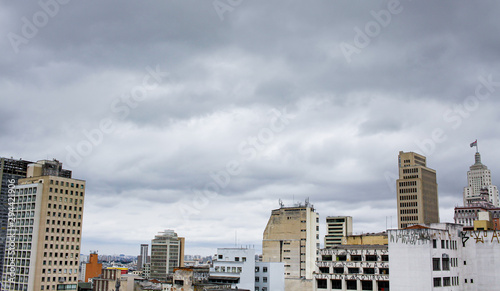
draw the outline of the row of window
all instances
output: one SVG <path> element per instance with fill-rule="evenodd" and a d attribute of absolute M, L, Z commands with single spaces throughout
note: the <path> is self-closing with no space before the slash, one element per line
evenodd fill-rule
<path fill-rule="evenodd" d="M 66 241 L 68 242 L 72 241 L 70 242 L 75 242 L 75 237 L 66 237 Z M 59 241 L 59 239 L 60 237 L 56 236 L 55 239 L 55 241 Z M 49 240 L 49 236 L 45 236 L 45 240 L 47 241 Z M 54 236 L 51 236 L 50 239 L 52 241 L 54 241 Z M 61 237 L 61 243 L 62 242 L 64 242 L 64 237 Z M 79 242 L 79 238 L 77 236 L 76 241 Z"/>
<path fill-rule="evenodd" d="M 49 192 L 52 193 L 57 193 L 71 195 L 79 196 L 83 196 L 83 191 L 78 192 L 80 191 L 67 190 L 55 188 L 50 187 L 52 188 L 49 188 Z"/>
<path fill-rule="evenodd" d="M 400 207 L 417 207 L 418 203 L 417 205 L 417 202 L 402 202 L 401 204 L 400 202 Z"/>
<path fill-rule="evenodd" d="M 47 248 L 52 249 L 59 249 L 59 245 L 57 244 L 44 244 L 44 248 L 47 249 Z M 66 250 L 72 249 L 70 250 L 79 250 L 79 246 L 77 245 L 66 245 L 66 249 L 65 247 Z M 63 250 L 64 248 L 64 245 L 60 245 L 60 249 Z"/>
<path fill-rule="evenodd" d="M 52 196 L 49 196 L 49 201 L 53 201 L 57 202 L 58 200 L 58 196 L 54 196 L 52 200 Z M 76 198 L 74 199 L 75 203 L 73 204 L 77 205 L 78 204 L 78 200 L 80 201 L 79 203 L 82 204 L 84 204 L 83 203 L 82 199 L 79 199 Z M 65 204 L 66 203 L 68 202 L 68 198 L 66 196 L 64 199 Z M 59 196 L 59 202 L 63 202 L 63 198 Z M 73 198 L 69 198 L 69 201 L 71 203 L 73 202 Z"/>
<path fill-rule="evenodd" d="M 328 267 L 319 267 L 319 272 L 325 274 L 331 274 L 329 273 L 338 274 L 376 274 L 376 268 L 363 268 L 351 267 L 347 268 L 347 272 L 346 272 L 344 267 L 335 267 L 333 268 L 333 272 L 330 272 L 330 268 Z M 378 274 L 389 274 L 389 269 L 387 268 L 378 268 Z M 362 273 L 361 271 L 362 268 Z"/>
<path fill-rule="evenodd" d="M 441 240 L 441 249 L 449 249 L 456 250 L 458 249 L 458 245 L 457 241 L 453 240 Z M 435 239 L 433 239 L 432 244 L 433 244 L 433 248 L 437 248 L 437 240 Z"/>
<path fill-rule="evenodd" d="M 417 193 L 417 188 L 400 188 L 399 191 L 400 194 L 405 193 Z"/>
<path fill-rule="evenodd" d="M 418 173 L 418 168 L 414 168 L 410 169 L 403 169 L 403 174 L 414 173 Z"/>
<path fill-rule="evenodd" d="M 68 255 L 71 258 L 73 258 L 73 253 L 61 253 L 53 252 L 55 253 L 49 252 L 50 253 L 44 252 L 43 256 L 46 257 L 52 258 L 53 257 L 57 258 L 58 256 L 62 258 L 68 258 Z M 74 255 L 75 259 L 78 259 L 78 253 L 75 253 Z"/>
<path fill-rule="evenodd" d="M 400 198 L 401 201 L 408 200 L 415 200 L 417 199 L 417 195 L 401 195 Z"/>
<path fill-rule="evenodd" d="M 36 187 L 32 187 L 30 188 L 26 188 L 16 189 L 15 193 L 16 195 L 29 194 L 35 194 L 37 193 L 37 189 Z"/>
<path fill-rule="evenodd" d="M 379 255 L 381 256 L 375 255 L 364 255 L 364 259 L 362 255 L 350 255 L 349 261 L 365 261 L 369 262 L 382 261 L 389 261 L 389 255 Z M 347 261 L 347 255 L 339 255 L 335 256 L 336 260 L 337 261 Z M 334 256 L 330 255 L 322 255 L 322 261 L 332 261 Z"/>
<path fill-rule="evenodd" d="M 24 196 L 14 197 L 16 203 L 32 202 L 36 201 L 36 195 L 22 195 Z M 36 190 L 36 188 L 34 189 Z M 36 193 L 36 191 L 34 192 Z"/>
<path fill-rule="evenodd" d="M 345 280 L 346 290 L 358 290 L 358 281 L 361 286 L 361 290 L 373 290 L 374 286 L 372 280 Z M 331 284 L 331 290 L 342 290 L 342 280 L 334 279 L 330 280 Z M 327 279 L 316 279 L 316 285 L 317 289 L 328 289 L 327 283 L 328 283 Z M 376 283 L 378 286 L 378 290 L 389 290 L 389 281 L 378 281 L 377 279 Z"/>
<path fill-rule="evenodd" d="M 415 181 L 408 181 L 406 182 L 399 182 L 399 186 L 401 187 L 408 186 L 416 186 L 417 184 L 417 182 Z"/>
<path fill-rule="evenodd" d="M 418 214 L 418 209 L 414 208 L 410 209 L 402 209 L 400 210 L 400 214 Z"/>
<path fill-rule="evenodd" d="M 65 233 L 65 230 L 64 228 L 60 229 L 60 228 L 55 229 L 53 228 L 46 228 L 46 233 Z M 74 230 L 67 229 L 67 231 L 66 233 L 69 234 L 71 230 L 72 234 L 75 234 L 75 230 L 73 229 Z M 76 234 L 80 234 L 80 230 L 76 230 Z M 80 226 L 80 223 L 78 223 L 78 226 Z M 73 226 L 75 226 L 74 224 Z"/>
<path fill-rule="evenodd" d="M 263 283 L 267 283 L 268 282 L 268 278 L 266 277 L 262 277 L 262 281 Z M 255 282 L 260 282 L 260 277 L 255 277 Z"/>
<path fill-rule="evenodd" d="M 440 278 L 442 277 L 437 277 L 433 278 L 433 283 L 434 287 L 441 287 L 454 286 L 458 286 L 459 284 L 459 277 L 457 276 L 455 277 L 446 277 Z M 467 279 L 465 279 L 466 284 L 467 283 Z M 471 278 L 471 283 L 473 283 L 472 280 Z"/>
<path fill-rule="evenodd" d="M 401 221 L 414 221 L 418 220 L 418 216 L 402 216 L 401 219 Z"/>
<path fill-rule="evenodd" d="M 71 183 L 62 181 L 55 180 L 55 185 L 57 186 L 59 185 L 63 187 L 65 186 L 68 187 L 75 188 L 75 183 Z M 76 188 L 84 189 L 84 185 L 82 184 L 76 184 Z M 49 184 L 53 185 L 54 184 L 54 180 L 50 180 Z"/>

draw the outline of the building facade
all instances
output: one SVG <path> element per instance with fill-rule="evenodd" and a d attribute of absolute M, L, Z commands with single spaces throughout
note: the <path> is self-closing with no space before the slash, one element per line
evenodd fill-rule
<path fill-rule="evenodd" d="M 352 216 L 328 216 L 326 219 L 327 230 L 327 234 L 325 236 L 324 243 L 324 247 L 327 248 L 342 244 L 342 238 L 347 236 L 352 235 L 352 228 L 353 230 L 352 221 Z"/>
<path fill-rule="evenodd" d="M 183 237 L 179 237 L 173 230 L 167 230 L 155 236 L 151 243 L 151 252 L 150 275 L 152 279 L 156 279 L 162 281 L 166 281 L 169 274 L 173 274 L 175 268 L 184 267 L 184 254 L 185 240 Z"/>
<path fill-rule="evenodd" d="M 487 166 L 481 163 L 481 157 L 479 152 L 476 152 L 475 157 L 475 162 L 467 173 L 467 179 L 468 183 L 463 192 L 463 200 L 464 206 L 468 206 L 472 201 L 481 195 L 481 190 L 486 189 L 488 195 L 488 201 L 496 207 L 500 207 L 499 194 L 498 187 L 492 184 L 491 173 Z"/>
<path fill-rule="evenodd" d="M 273 210 L 263 235 L 263 249 L 262 262 L 280 262 L 284 263 L 285 273 L 285 288 L 287 291 L 300 290 L 309 290 L 312 286 L 313 273 L 316 267 L 315 264 L 319 247 L 319 214 L 315 212 L 314 208 L 308 201 L 303 205 L 297 205 L 293 207 L 283 207 Z"/>
<path fill-rule="evenodd" d="M 212 262 L 213 265 L 210 272 L 210 281 L 214 283 L 228 283 L 239 289 L 245 289 L 254 290 L 255 286 L 255 249 L 239 248 L 218 248 L 217 253 Z"/>
<path fill-rule="evenodd" d="M 255 262 L 255 291 L 285 291 L 284 267 L 284 263 L 276 262 Z"/>
<path fill-rule="evenodd" d="M 317 263 L 318 271 L 315 275 L 314 290 L 389 290 L 389 254 L 387 245 L 338 245 L 331 248 L 327 248 L 319 250 L 319 258 Z"/>
<path fill-rule="evenodd" d="M 398 228 L 405 228 L 411 225 L 425 223 L 439 223 L 439 215 L 438 188 L 436 178 L 436 171 L 427 167 L 425 157 L 413 152 L 404 152 L 400 151 L 398 156 L 399 178 L 397 181 L 397 196 L 398 218 Z"/>
<path fill-rule="evenodd" d="M 90 254 L 88 263 L 85 263 L 85 274 L 84 272 L 85 276 L 84 282 L 89 282 L 89 279 L 95 278 L 100 276 L 102 272 L 102 267 L 103 269 L 102 263 L 98 263 L 98 256 L 97 252 L 94 252 Z"/>
<path fill-rule="evenodd" d="M 33 163 L 29 161 L 9 159 L 7 158 L 0 158 L 0 231 L 0 282 L 2 277 L 6 239 L 7 235 L 8 213 L 9 213 L 8 206 L 8 194 L 9 184 L 12 187 L 18 183 L 18 179 L 26 177 L 28 164 Z"/>
<path fill-rule="evenodd" d="M 389 230 L 389 248 L 391 255 L 390 271 L 391 277 L 390 286 L 391 290 L 442 290 L 446 291 L 457 290 L 496 290 L 500 284 L 500 275 L 497 271 L 500 267 L 500 232 L 493 230 L 464 231 L 462 225 L 447 223 L 416 226 L 410 229 L 396 230 Z"/>
<path fill-rule="evenodd" d="M 85 191 L 85 181 L 71 178 L 71 171 L 62 169 L 62 164 L 55 160 L 51 161 L 43 160 L 33 164 L 28 164 L 27 177 L 19 180 L 11 200 L 9 196 L 9 211 L 12 215 L 7 232 L 7 242 L 4 263 L 3 288 L 14 290 L 76 290 L 78 281 L 79 258 L 80 252 L 82 221 Z"/>
<path fill-rule="evenodd" d="M 138 256 L 137 263 L 137 269 L 142 271 L 144 264 L 148 263 L 150 258 L 149 255 L 149 245 L 147 244 L 141 244 L 140 247 L 140 255 Z"/>

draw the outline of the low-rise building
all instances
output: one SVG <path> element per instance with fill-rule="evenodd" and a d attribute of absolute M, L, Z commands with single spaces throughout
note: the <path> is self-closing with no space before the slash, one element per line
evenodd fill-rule
<path fill-rule="evenodd" d="M 278 262 L 255 262 L 255 291 L 285 291 L 284 267 L 284 263 Z"/>
<path fill-rule="evenodd" d="M 389 290 L 389 254 L 387 245 L 340 245 L 319 250 L 319 258 L 317 262 L 318 271 L 314 276 L 314 290 Z"/>

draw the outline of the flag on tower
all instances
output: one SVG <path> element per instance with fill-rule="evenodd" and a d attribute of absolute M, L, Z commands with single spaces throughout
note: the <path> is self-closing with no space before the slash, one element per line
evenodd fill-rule
<path fill-rule="evenodd" d="M 474 141 L 474 142 L 470 144 L 470 148 L 471 147 L 477 146 L 477 140 Z"/>

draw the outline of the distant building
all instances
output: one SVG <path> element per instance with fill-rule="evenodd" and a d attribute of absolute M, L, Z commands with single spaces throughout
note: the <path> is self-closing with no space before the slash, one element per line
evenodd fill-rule
<path fill-rule="evenodd" d="M 147 244 L 141 244 L 140 247 L 140 255 L 138 256 L 137 263 L 137 268 L 138 270 L 142 270 L 144 264 L 149 263 L 150 258 L 149 255 L 149 249 L 148 251 L 149 245 Z"/>
<path fill-rule="evenodd" d="M 102 272 L 102 263 L 98 263 L 98 256 L 97 252 L 94 252 L 90 254 L 89 258 L 89 262 L 85 264 L 85 278 L 84 282 L 89 282 L 89 279 L 95 278 L 100 276 Z"/>
<path fill-rule="evenodd" d="M 466 206 L 461 206 L 455 207 L 454 212 L 454 222 L 463 225 L 465 230 L 470 230 L 474 229 L 474 223 L 479 219 L 478 217 L 480 212 L 489 212 L 491 215 L 491 221 L 493 229 L 500 230 L 500 208 L 495 206 L 490 202 L 489 197 L 489 191 L 486 187 L 480 190 L 480 194 L 476 196 L 468 198 Z"/>
<path fill-rule="evenodd" d="M 16 219 L 14 223 L 9 223 L 7 234 L 7 241 L 12 249 L 6 251 L 5 256 L 2 288 L 10 290 L 73 290 L 77 288 L 83 211 L 84 203 L 85 181 L 71 178 L 71 172 L 62 168 L 62 164 L 56 160 L 43 160 L 28 165 L 26 178 L 20 179 L 14 189 L 12 211 Z M 17 266 L 14 272 L 11 272 L 10 265 L 15 261 Z M 15 259 L 20 253 L 24 258 L 20 261 Z"/>
<path fill-rule="evenodd" d="M 326 219 L 327 230 L 327 234 L 325 236 L 324 246 L 327 248 L 342 244 L 342 238 L 346 236 L 352 235 L 353 226 L 352 225 L 352 216 L 328 216 Z"/>
<path fill-rule="evenodd" d="M 93 279 L 93 291 L 107 291 L 124 290 L 128 290 L 128 286 L 129 282 L 128 283 L 127 277 L 122 276 L 121 270 L 117 269 L 102 269 L 102 274 L 100 278 Z M 133 280 L 132 283 L 133 285 Z"/>
<path fill-rule="evenodd" d="M 398 158 L 399 178 L 397 181 L 397 194 L 398 228 L 405 228 L 411 225 L 425 223 L 439 223 L 439 215 L 438 188 L 436 178 L 436 171 L 427 167 L 425 157 L 413 152 L 404 152 L 400 151 Z"/>
<path fill-rule="evenodd" d="M 155 236 L 151 243 L 151 278 L 154 279 L 166 281 L 169 274 L 173 274 L 175 268 L 182 267 L 184 266 L 184 254 L 185 240 L 183 237 L 179 237 L 173 230 L 167 230 Z"/>
<path fill-rule="evenodd" d="M 283 262 L 285 270 L 285 288 L 287 291 L 302 290 L 310 290 L 312 286 L 313 273 L 316 267 L 315 264 L 319 247 L 319 214 L 315 212 L 313 207 L 308 201 L 303 205 L 297 205 L 293 207 L 287 207 L 281 206 L 281 208 L 273 210 L 263 235 L 263 249 L 262 262 Z"/>
<path fill-rule="evenodd" d="M 172 278 L 171 282 L 163 285 L 162 291 L 191 291 L 214 290 L 231 290 L 250 291 L 254 291 L 249 289 L 243 289 L 239 288 L 233 289 L 230 283 L 215 283 L 209 282 L 209 267 L 185 267 L 183 268 L 175 268 Z"/>
<path fill-rule="evenodd" d="M 143 265 L 143 268 L 141 272 L 141 276 L 146 279 L 150 279 L 151 277 L 151 263 L 147 263 Z"/>
<path fill-rule="evenodd" d="M 7 233 L 8 219 L 8 195 L 9 185 L 17 185 L 19 178 L 26 178 L 28 164 L 33 162 L 22 160 L 16 160 L 2 157 L 0 160 L 0 233 L 0 283 L 2 278 L 3 270 L 5 249 Z"/>
<path fill-rule="evenodd" d="M 492 185 L 491 173 L 487 166 L 481 163 L 481 157 L 479 152 L 476 152 L 475 157 L 475 162 L 467 173 L 467 179 L 468 183 L 463 192 L 463 200 L 464 206 L 469 206 L 470 202 L 480 196 L 484 188 L 488 194 L 488 199 L 491 204 L 495 207 L 500 207 L 499 192 L 497 186 Z"/>

